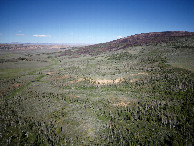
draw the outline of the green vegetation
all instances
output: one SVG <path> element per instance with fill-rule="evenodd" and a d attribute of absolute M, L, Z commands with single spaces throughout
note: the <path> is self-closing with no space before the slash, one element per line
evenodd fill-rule
<path fill-rule="evenodd" d="M 192 42 L 193 38 L 188 38 L 172 42 L 145 46 L 128 47 L 122 50 L 118 50 L 113 52 L 106 52 L 89 55 L 80 55 L 76 56 L 76 54 L 62 55 L 57 50 L 49 52 L 29 52 L 28 59 L 21 59 L 26 57 L 25 51 L 12 54 L 8 51 L 2 53 L 6 54 L 15 59 L 15 67 L 12 61 L 4 59 L 1 63 L 0 74 L 8 74 L 0 78 L 0 145 L 192 145 L 194 136 L 194 78 L 193 65 L 194 47 Z M 183 63 L 179 65 L 179 60 L 189 60 L 191 70 Z M 26 64 L 31 68 L 26 71 Z M 175 63 L 180 66 L 174 66 Z M 20 71 L 17 70 L 19 65 Z M 10 67 L 13 71 L 9 71 Z"/>
<path fill-rule="evenodd" d="M 121 53 L 113 54 L 107 59 L 110 60 L 130 60 L 132 58 L 132 54 L 131 54 L 128 52 L 123 52 Z"/>

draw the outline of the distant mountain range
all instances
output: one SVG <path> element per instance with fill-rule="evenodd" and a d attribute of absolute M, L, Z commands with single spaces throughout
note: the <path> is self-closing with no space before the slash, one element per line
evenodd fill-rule
<path fill-rule="evenodd" d="M 89 45 L 91 44 L 79 43 L 26 43 L 16 42 L 12 42 L 10 43 L 3 43 L 6 44 L 18 44 L 31 45 L 63 45 L 76 46 L 82 46 Z"/>
<path fill-rule="evenodd" d="M 7 43 L 1 44 L 0 42 L 0 50 L 25 50 L 40 49 L 61 49 L 61 48 L 63 49 L 75 47 L 82 47 L 86 45 L 87 44 L 83 45 L 85 44 L 64 44 L 48 43 L 20 43 L 14 42 L 12 43 Z"/>

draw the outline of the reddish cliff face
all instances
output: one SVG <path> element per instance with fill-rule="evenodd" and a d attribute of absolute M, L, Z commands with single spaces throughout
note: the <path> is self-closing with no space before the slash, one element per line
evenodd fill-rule
<path fill-rule="evenodd" d="M 70 50 L 66 51 L 68 52 L 63 52 L 60 56 L 71 54 L 72 55 L 73 53 L 75 57 L 76 56 L 83 54 L 86 54 L 95 55 L 108 51 L 118 50 L 128 48 L 126 47 L 136 46 L 147 45 L 152 44 L 152 45 L 160 43 L 164 43 L 174 41 L 182 37 L 185 37 L 194 36 L 194 32 L 180 31 L 166 31 L 164 32 L 159 32 L 143 33 L 130 36 L 116 40 L 114 40 L 110 42 L 97 44 L 83 47 L 81 47 L 77 49 L 73 52 Z"/>

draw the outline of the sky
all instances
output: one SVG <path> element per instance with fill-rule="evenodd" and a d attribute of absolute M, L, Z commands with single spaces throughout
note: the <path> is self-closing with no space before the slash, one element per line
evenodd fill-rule
<path fill-rule="evenodd" d="M 9 43 L 13 42 L 26 43 L 76 43 L 91 44 L 107 42 L 131 35 L 150 32 L 173 31 L 189 31 L 194 32 L 194 0 L 0 0 L 0 43 Z"/>

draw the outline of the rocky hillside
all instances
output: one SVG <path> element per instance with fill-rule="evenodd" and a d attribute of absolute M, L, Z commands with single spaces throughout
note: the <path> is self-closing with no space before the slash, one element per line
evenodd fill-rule
<path fill-rule="evenodd" d="M 72 52 L 71 50 L 66 51 L 61 54 L 61 56 L 74 54 L 76 57 L 76 55 L 85 54 L 95 55 L 108 51 L 124 49 L 133 46 L 137 46 L 148 45 L 153 44 L 151 45 L 156 45 L 160 43 L 164 43 L 177 41 L 177 40 L 182 38 L 194 36 L 194 32 L 180 31 L 167 31 L 163 32 L 156 32 L 144 33 L 133 35 L 123 38 L 116 40 L 114 40 L 110 42 L 97 44 L 83 47 L 78 48 L 77 50 Z"/>

